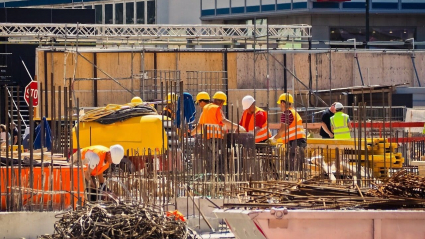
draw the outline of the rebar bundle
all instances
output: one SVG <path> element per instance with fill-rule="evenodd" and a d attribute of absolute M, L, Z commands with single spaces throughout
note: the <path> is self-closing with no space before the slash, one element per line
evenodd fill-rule
<path fill-rule="evenodd" d="M 368 195 L 385 198 L 390 198 L 396 196 L 400 197 L 415 198 L 425 198 L 425 178 L 411 173 L 407 173 L 407 172 L 403 170 L 398 172 L 391 177 L 383 180 L 381 184 L 377 185 L 375 189 L 372 189 L 367 192 L 367 196 Z"/>
<path fill-rule="evenodd" d="M 107 239 L 111 238 L 131 238 L 158 239 L 163 238 L 171 239 L 175 238 L 194 239 L 201 239 L 195 232 L 186 226 L 186 222 L 172 216 L 168 216 L 159 208 L 143 205 L 120 202 L 119 204 L 111 202 L 112 203 L 93 204 L 87 203 L 82 207 L 74 211 L 67 212 L 57 216 L 61 219 L 54 224 L 55 234 L 51 235 L 40 236 L 39 238 L 45 239 L 68 238 L 103 238 Z"/>
<path fill-rule="evenodd" d="M 260 208 L 283 207 L 290 209 L 307 209 L 314 210 L 337 209 L 389 209 L 412 208 L 425 208 L 425 199 L 417 199 L 418 196 L 413 197 L 404 192 L 404 197 L 389 197 L 385 198 L 378 194 L 374 195 L 370 194 L 366 196 L 366 189 L 361 189 L 356 185 L 338 185 L 312 181 L 298 182 L 268 181 L 270 182 L 251 182 L 251 187 L 246 187 L 238 195 L 239 203 L 225 203 L 224 208 Z M 406 188 L 419 194 L 422 195 L 423 191 L 424 179 L 416 184 L 413 177 L 405 182 Z M 393 186 L 387 186 L 396 191 L 401 189 Z M 396 185 L 397 181 L 392 184 Z M 406 186 L 410 183 L 411 186 Z M 416 190 L 421 187 L 421 190 Z"/>

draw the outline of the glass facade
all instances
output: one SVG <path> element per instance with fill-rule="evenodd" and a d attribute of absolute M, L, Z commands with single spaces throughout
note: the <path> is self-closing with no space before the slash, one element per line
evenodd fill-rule
<path fill-rule="evenodd" d="M 145 2 L 138 2 L 136 3 L 136 7 L 137 11 L 136 9 L 137 15 L 136 20 L 136 24 L 145 24 Z"/>
<path fill-rule="evenodd" d="M 113 24 L 113 5 L 111 4 L 105 4 L 105 12 L 104 10 L 105 19 L 104 23 L 107 24 Z"/>
<path fill-rule="evenodd" d="M 96 24 L 156 24 L 156 5 L 155 0 L 113 0 L 115 1 L 109 0 L 110 1 L 88 2 L 83 1 L 79 2 L 73 2 L 73 4 L 51 4 L 49 5 L 37 4 L 33 6 L 39 5 L 51 7 L 55 8 L 80 9 L 84 8 L 87 9 L 95 9 L 96 19 Z"/>
<path fill-rule="evenodd" d="M 103 22 L 103 6 L 101 5 L 95 5 L 95 10 L 96 20 L 96 24 L 102 24 Z"/>
<path fill-rule="evenodd" d="M 147 1 L 147 24 L 155 24 L 156 13 L 155 12 L 155 1 Z"/>
<path fill-rule="evenodd" d="M 404 42 L 408 39 L 415 38 L 416 32 L 416 27 L 404 27 L 400 26 L 396 27 L 375 27 L 371 26 L 369 32 L 369 42 L 379 42 L 388 41 L 396 43 L 406 43 L 404 44 L 394 44 L 394 46 L 390 46 L 386 45 L 385 48 L 409 48 L 409 44 Z M 365 31 L 366 33 L 365 27 L 330 27 L 330 41 L 346 41 L 349 39 L 356 39 L 357 42 L 363 42 L 366 40 Z M 350 46 L 346 46 L 347 48 L 352 47 Z M 338 48 L 342 48 L 340 45 Z"/>
<path fill-rule="evenodd" d="M 134 12 L 134 2 L 127 2 L 126 5 L 126 24 L 133 24 L 135 23 Z"/>
<path fill-rule="evenodd" d="M 116 4 L 115 5 L 115 24 L 123 24 L 124 20 L 123 22 L 123 3 L 118 3 Z"/>

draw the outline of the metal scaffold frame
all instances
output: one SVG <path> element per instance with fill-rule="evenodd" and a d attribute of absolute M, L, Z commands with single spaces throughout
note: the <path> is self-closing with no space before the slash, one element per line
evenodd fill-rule
<path fill-rule="evenodd" d="M 124 25 L 102 24 L 50 24 L 16 23 L 0 23 L 0 37 L 24 38 L 28 41 L 43 41 L 47 40 L 56 41 L 65 40 L 71 42 L 77 39 L 82 40 L 148 40 L 166 41 L 169 45 L 171 39 L 187 40 L 191 41 L 196 40 L 201 41 L 200 43 L 205 40 L 234 41 L 250 39 L 254 36 L 262 36 L 277 40 L 300 39 L 307 39 L 311 37 L 311 26 L 306 24 L 292 25 L 269 25 L 267 29 L 266 26 L 242 25 Z M 13 40 L 19 41 L 18 38 Z"/>

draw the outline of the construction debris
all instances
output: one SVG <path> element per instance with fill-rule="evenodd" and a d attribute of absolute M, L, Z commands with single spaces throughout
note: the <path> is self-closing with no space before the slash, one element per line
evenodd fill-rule
<path fill-rule="evenodd" d="M 176 216 L 177 212 L 166 213 L 160 208 L 136 204 L 120 202 L 121 203 L 110 202 L 112 203 L 94 204 L 86 203 L 86 205 L 74 211 L 67 212 L 59 215 L 60 220 L 54 224 L 55 232 L 53 235 L 48 235 L 40 236 L 41 239 L 78 238 L 103 238 L 107 239 L 118 238 L 140 238 L 149 239 L 166 238 L 171 239 L 175 238 L 194 239 L 202 238 L 185 224 L 184 218 Z"/>
<path fill-rule="evenodd" d="M 402 171 L 398 172 L 391 177 L 383 180 L 381 184 L 375 185 L 377 189 L 372 189 L 367 192 L 367 195 L 384 198 L 390 198 L 396 196 L 400 197 L 413 198 L 418 198 L 425 199 L 425 178 L 402 170 Z"/>

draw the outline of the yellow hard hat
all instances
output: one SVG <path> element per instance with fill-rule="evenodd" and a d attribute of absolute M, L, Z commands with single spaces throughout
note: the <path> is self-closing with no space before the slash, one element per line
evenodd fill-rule
<path fill-rule="evenodd" d="M 277 104 L 280 104 L 282 100 L 289 103 L 294 103 L 294 101 L 292 95 L 287 93 L 282 93 L 284 94 L 281 94 L 277 102 Z"/>
<path fill-rule="evenodd" d="M 132 104 L 142 104 L 143 102 L 143 100 L 139 97 L 133 97 L 131 101 Z"/>
<path fill-rule="evenodd" d="M 176 101 L 176 94 L 174 93 L 168 93 L 167 98 L 167 103 L 171 103 Z"/>
<path fill-rule="evenodd" d="M 199 92 L 196 97 L 196 102 L 199 102 L 201 100 L 208 100 L 209 102 L 210 98 L 210 97 L 208 93 L 206 92 Z"/>
<path fill-rule="evenodd" d="M 227 105 L 227 97 L 225 93 L 221 91 L 218 91 L 214 94 L 213 99 L 223 100 L 224 102 L 223 106 L 224 105 Z"/>

